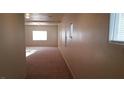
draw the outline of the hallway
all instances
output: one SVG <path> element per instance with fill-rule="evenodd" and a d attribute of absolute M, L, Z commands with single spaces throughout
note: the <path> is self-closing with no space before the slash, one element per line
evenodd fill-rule
<path fill-rule="evenodd" d="M 0 69 L 0 88 L 1 93 L 52 93 L 116 93 L 124 93 L 124 34 L 124 0 L 74 0 L 70 1 L 64 0 L 15 0 L 1 0 L 0 5 Z"/>
<path fill-rule="evenodd" d="M 115 79 L 116 78 L 121 79 L 119 78 L 124 78 L 124 28 L 123 30 L 124 24 L 124 14 L 122 13 L 118 14 L 114 13 L 111 14 L 107 13 L 98 13 L 100 14 L 92 13 L 66 13 L 68 14 L 60 13 L 32 13 L 20 14 L 16 13 L 8 14 L 2 13 L 4 14 L 0 14 L 1 25 L 0 32 L 1 43 L 0 48 L 1 53 L 0 54 L 0 78 L 15 79 L 22 79 L 26 78 L 35 79 L 56 79 L 72 78 L 70 70 L 74 79 L 93 79 L 100 78 L 104 79 L 109 78 Z M 119 21 L 121 25 L 117 25 L 114 27 L 114 24 L 118 24 Z M 115 17 L 119 18 L 117 23 L 115 19 Z M 27 54 L 25 57 L 25 47 Z M 119 28 L 118 31 L 114 28 Z M 61 56 L 60 50 L 63 54 Z M 66 61 L 65 63 L 64 58 Z"/>
<path fill-rule="evenodd" d="M 69 70 L 66 65 L 63 58 L 62 57 L 57 47 L 28 47 L 27 50 L 31 51 L 35 51 L 35 52 L 27 57 L 27 77 L 25 78 L 32 79 L 65 79 L 63 78 L 67 79 L 69 78 L 71 79 L 72 77 Z"/>

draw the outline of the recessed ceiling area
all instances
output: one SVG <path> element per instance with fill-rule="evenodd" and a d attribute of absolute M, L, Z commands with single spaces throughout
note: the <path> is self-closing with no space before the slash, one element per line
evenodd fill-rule
<path fill-rule="evenodd" d="M 25 21 L 28 22 L 60 22 L 63 16 L 63 14 L 61 13 L 26 13 L 25 16 Z"/>

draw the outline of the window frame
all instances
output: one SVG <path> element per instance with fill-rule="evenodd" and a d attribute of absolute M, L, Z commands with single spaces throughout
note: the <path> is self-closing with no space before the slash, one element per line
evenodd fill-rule
<path fill-rule="evenodd" d="M 110 15 L 109 15 L 109 43 L 112 43 L 112 44 L 124 45 L 124 41 L 120 41 L 116 39 L 117 38 L 117 34 L 118 34 L 118 27 L 119 27 L 119 13 L 110 13 Z M 116 35 L 115 35 L 116 34 Z M 116 37 L 115 37 L 116 36 Z"/>

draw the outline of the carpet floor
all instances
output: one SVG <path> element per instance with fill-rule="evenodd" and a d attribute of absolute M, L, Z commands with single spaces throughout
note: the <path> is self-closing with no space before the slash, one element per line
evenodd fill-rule
<path fill-rule="evenodd" d="M 58 48 L 56 47 L 27 47 L 26 50 L 27 53 L 28 51 L 28 56 L 26 53 L 27 57 L 26 56 L 27 64 L 27 74 L 26 78 L 29 79 L 71 79 L 72 77 L 72 76 L 66 64 L 65 63 L 65 62 Z"/>

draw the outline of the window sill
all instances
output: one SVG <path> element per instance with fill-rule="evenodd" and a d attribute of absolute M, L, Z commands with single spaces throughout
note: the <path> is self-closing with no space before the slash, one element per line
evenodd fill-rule
<path fill-rule="evenodd" d="M 122 45 L 124 46 L 124 41 L 109 41 L 110 44 Z"/>

